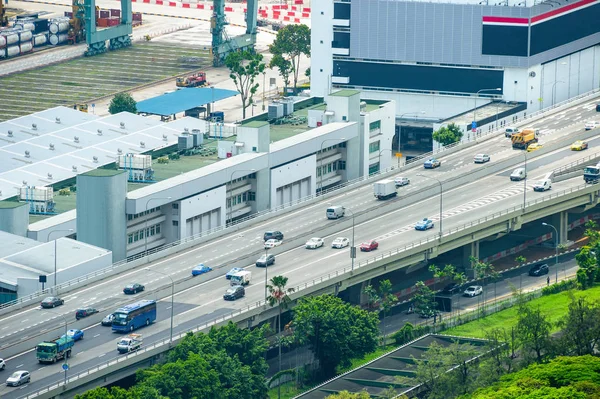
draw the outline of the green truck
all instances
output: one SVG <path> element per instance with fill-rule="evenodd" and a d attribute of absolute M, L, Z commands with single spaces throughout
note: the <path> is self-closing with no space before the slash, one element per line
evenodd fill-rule
<path fill-rule="evenodd" d="M 74 340 L 67 336 L 63 336 L 53 341 L 45 341 L 37 345 L 36 352 L 36 357 L 40 363 L 55 363 L 57 360 L 69 358 L 71 354 L 71 349 L 74 345 Z"/>

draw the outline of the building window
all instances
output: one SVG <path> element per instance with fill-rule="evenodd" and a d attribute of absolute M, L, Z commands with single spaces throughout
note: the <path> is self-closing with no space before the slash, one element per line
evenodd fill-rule
<path fill-rule="evenodd" d="M 376 173 L 380 170 L 380 166 L 379 163 L 375 163 L 377 164 L 370 165 L 369 168 L 369 175 Z"/>
<path fill-rule="evenodd" d="M 240 203 L 242 203 L 242 195 L 240 194 L 238 195 L 237 196 L 237 201 L 238 205 Z"/>
<path fill-rule="evenodd" d="M 141 241 L 144 237 L 144 231 L 143 229 L 139 231 L 139 238 Z"/>
<path fill-rule="evenodd" d="M 337 162 L 333 162 L 333 171 L 336 171 L 337 170 L 337 166 L 338 166 Z"/>
<path fill-rule="evenodd" d="M 179 204 L 177 203 L 173 203 L 172 206 L 173 209 L 177 209 L 179 208 Z"/>
<path fill-rule="evenodd" d="M 128 213 L 127 218 L 129 221 L 133 220 L 133 215 L 129 214 Z"/>
<path fill-rule="evenodd" d="M 172 224 L 173 226 L 177 227 L 178 225 L 178 221 L 174 220 L 173 219 Z"/>
<path fill-rule="evenodd" d="M 338 145 L 339 148 L 346 148 L 347 146 L 346 144 L 348 143 L 344 142 L 346 141 L 342 142 L 339 144 Z"/>
<path fill-rule="evenodd" d="M 248 193 L 248 201 L 256 201 L 256 193 L 251 191 L 249 192 Z"/>
<path fill-rule="evenodd" d="M 379 120 L 377 121 L 371 122 L 369 125 L 369 131 L 371 132 L 373 131 L 381 128 L 381 121 Z"/>
<path fill-rule="evenodd" d="M 227 199 L 226 203 L 226 207 L 228 208 L 231 207 L 231 199 Z"/>
<path fill-rule="evenodd" d="M 242 199 L 245 203 L 247 200 L 247 192 L 246 192 L 242 194 Z"/>
<path fill-rule="evenodd" d="M 133 242 L 133 233 L 129 234 L 128 235 L 128 244 L 132 244 Z"/>
<path fill-rule="evenodd" d="M 253 173 L 249 175 L 249 178 L 252 179 L 256 179 L 256 173 Z"/>
<path fill-rule="evenodd" d="M 378 152 L 380 149 L 380 141 L 376 141 L 369 144 L 369 152 L 371 153 Z"/>
<path fill-rule="evenodd" d="M 150 235 L 153 236 L 155 235 L 155 225 L 153 225 L 152 227 L 151 225 L 150 231 Z"/>
<path fill-rule="evenodd" d="M 338 162 L 338 169 L 341 170 L 346 170 L 346 161 L 341 160 L 339 161 Z"/>
<path fill-rule="evenodd" d="M 160 234 L 160 230 L 161 230 L 160 224 L 159 224 L 157 225 L 156 226 L 156 234 Z"/>
<path fill-rule="evenodd" d="M 137 242 L 139 239 L 139 232 L 135 232 L 134 235 L 134 242 Z"/>
<path fill-rule="evenodd" d="M 317 167 L 317 177 L 320 177 L 321 175 L 321 168 L 319 167 Z"/>
<path fill-rule="evenodd" d="M 328 173 L 331 173 L 332 171 L 332 164 L 330 163 L 327 165 Z"/>

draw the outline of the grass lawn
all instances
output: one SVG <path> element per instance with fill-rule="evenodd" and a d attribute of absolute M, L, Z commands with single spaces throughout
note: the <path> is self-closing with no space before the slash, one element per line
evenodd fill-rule
<path fill-rule="evenodd" d="M 443 331 L 444 334 L 482 338 L 484 338 L 486 332 L 494 328 L 502 328 L 509 329 L 517 324 L 517 308 L 513 307 L 491 315 L 479 320 L 473 321 L 457 327 L 448 329 Z M 557 294 L 541 297 L 528 302 L 531 307 L 541 307 L 542 311 L 553 324 L 566 315 L 568 311 L 568 306 L 570 302 L 569 293 L 565 291 Z M 594 301 L 600 299 L 600 285 L 584 291 L 572 291 L 576 297 L 584 296 L 590 301 Z M 559 327 L 553 326 L 552 333 L 558 331 Z"/>
<path fill-rule="evenodd" d="M 281 399 L 290 399 L 296 396 L 306 389 L 297 389 L 295 382 L 289 382 L 281 385 Z M 268 394 L 270 399 L 278 399 L 278 391 L 277 387 L 269 390 Z"/>

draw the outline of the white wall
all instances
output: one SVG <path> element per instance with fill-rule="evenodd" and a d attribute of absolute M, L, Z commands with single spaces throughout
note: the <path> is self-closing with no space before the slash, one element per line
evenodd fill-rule
<path fill-rule="evenodd" d="M 179 233 L 179 239 L 181 239 L 225 224 L 226 212 L 226 186 L 224 185 L 214 189 L 183 200 L 179 201 L 179 223 L 178 227 Z M 191 224 L 191 234 L 189 234 L 187 219 L 192 219 Z M 194 220 L 194 216 L 202 216 Z M 214 211 L 213 215 L 206 215 Z"/>
<path fill-rule="evenodd" d="M 297 192 L 294 188 L 291 200 L 298 199 L 316 192 L 316 171 L 317 163 L 315 154 L 303 158 L 289 163 L 271 170 L 271 202 L 272 206 L 276 206 L 281 205 L 282 201 L 278 199 L 277 190 L 283 187 L 308 178 L 308 187 L 306 187 L 307 192 Z M 284 199 L 283 203 L 289 202 Z"/>
<path fill-rule="evenodd" d="M 333 70 L 332 54 L 333 28 L 332 24 L 333 16 L 333 1 L 324 1 L 312 2 L 311 7 L 311 95 L 319 97 L 323 97 L 328 94 Z"/>
<path fill-rule="evenodd" d="M 514 101 L 523 102 L 527 101 L 528 93 L 527 88 L 529 84 L 529 70 L 526 68 L 507 68 L 504 70 L 503 91 L 503 101 Z M 488 94 L 500 94 L 496 91 L 489 91 Z"/>
<path fill-rule="evenodd" d="M 366 144 L 362 146 L 360 164 L 360 176 L 367 176 L 369 171 L 369 165 L 380 162 L 380 170 L 384 170 L 392 166 L 392 160 L 393 156 L 392 147 L 393 138 L 395 133 L 395 104 L 391 102 L 383 105 L 378 109 L 370 112 L 364 115 L 361 124 L 363 139 Z M 369 124 L 377 120 L 381 121 L 380 133 L 371 137 Z M 380 147 L 379 151 L 373 153 L 369 153 L 369 143 L 380 141 Z M 378 156 L 381 151 L 381 157 Z"/>

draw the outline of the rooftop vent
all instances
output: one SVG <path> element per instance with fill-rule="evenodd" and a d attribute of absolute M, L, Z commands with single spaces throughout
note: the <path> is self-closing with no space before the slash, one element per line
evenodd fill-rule
<path fill-rule="evenodd" d="M 52 152 L 55 148 L 54 144 L 50 143 L 49 146 L 49 148 Z"/>
<path fill-rule="evenodd" d="M 166 134 L 163 134 L 163 141 L 168 141 L 168 138 Z"/>
<path fill-rule="evenodd" d="M 145 148 L 145 142 L 141 141 L 140 143 L 140 147 L 143 148 Z"/>
<path fill-rule="evenodd" d="M 97 132 L 98 136 L 102 136 L 102 130 L 101 129 L 97 129 Z"/>
<path fill-rule="evenodd" d="M 189 133 L 189 129 L 186 127 L 185 126 L 184 131 L 185 133 Z"/>
<path fill-rule="evenodd" d="M 119 155 L 122 154 L 122 150 L 119 148 L 118 147 L 117 152 Z"/>
<path fill-rule="evenodd" d="M 30 153 L 27 149 L 25 152 L 25 156 L 26 158 L 30 158 Z"/>
<path fill-rule="evenodd" d="M 33 123 L 32 126 L 32 130 L 37 130 L 37 124 Z"/>
<path fill-rule="evenodd" d="M 53 179 L 53 177 L 52 173 L 47 173 L 48 180 L 49 179 Z"/>
<path fill-rule="evenodd" d="M 72 170 L 75 174 L 77 171 L 77 166 L 73 165 L 72 168 Z"/>
<path fill-rule="evenodd" d="M 24 186 L 27 186 L 27 182 L 28 181 L 24 180 L 22 182 Z"/>
<path fill-rule="evenodd" d="M 13 137 L 13 133 L 12 130 L 8 130 L 7 135 L 9 137 Z"/>
<path fill-rule="evenodd" d="M 75 143 L 79 143 L 79 137 L 78 136 L 74 136 L 74 141 Z"/>
<path fill-rule="evenodd" d="M 93 156 L 93 161 L 94 163 L 98 163 L 98 157 L 97 156 Z"/>
<path fill-rule="evenodd" d="M 60 124 L 61 122 L 60 118 L 58 117 L 55 118 L 55 123 Z"/>
<path fill-rule="evenodd" d="M 120 122 L 120 127 L 121 129 L 125 129 L 125 123 L 124 122 Z"/>

